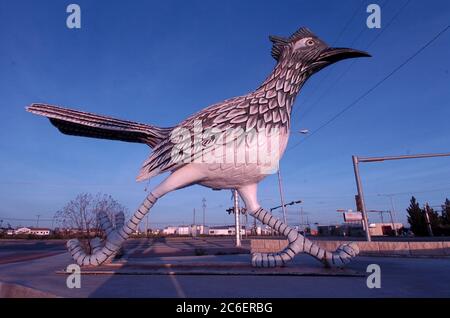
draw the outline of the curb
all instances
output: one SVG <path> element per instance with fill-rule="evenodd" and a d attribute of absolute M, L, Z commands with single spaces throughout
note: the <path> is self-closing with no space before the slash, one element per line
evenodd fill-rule
<path fill-rule="evenodd" d="M 179 267 L 168 267 L 160 266 L 159 268 L 153 267 L 129 268 L 125 267 L 114 269 L 105 267 L 100 269 L 82 269 L 81 275 L 135 275 L 133 276 L 145 275 L 149 276 L 154 275 L 180 275 L 217 276 L 217 275 L 224 276 L 314 276 L 337 277 L 365 277 L 366 273 L 359 272 L 354 270 L 346 269 L 328 269 L 311 267 L 303 268 L 279 268 L 275 269 L 271 268 L 263 268 L 255 269 L 247 265 L 246 267 L 225 269 L 219 267 L 206 269 L 195 266 L 191 268 L 187 266 Z M 63 275 L 69 274 L 64 271 L 56 271 L 56 274 Z"/>
<path fill-rule="evenodd" d="M 446 258 L 450 257 L 450 242 L 446 241 L 440 242 L 416 242 L 404 241 L 400 242 L 384 241 L 375 242 L 355 241 L 355 243 L 360 247 L 360 256 L 389 257 L 429 258 Z M 278 252 L 286 247 L 288 242 L 284 239 L 256 239 L 251 241 L 251 249 L 252 253 L 258 252 L 261 253 L 271 253 Z M 312 240 L 320 247 L 333 252 L 337 247 L 343 243 L 348 243 L 348 241 L 338 241 Z"/>

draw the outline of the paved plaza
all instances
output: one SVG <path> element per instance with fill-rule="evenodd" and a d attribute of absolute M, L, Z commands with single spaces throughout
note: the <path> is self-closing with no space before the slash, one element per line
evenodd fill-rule
<path fill-rule="evenodd" d="M 249 274 L 232 274 L 211 269 L 211 264 L 222 264 L 222 268 L 231 267 L 250 262 L 249 241 L 244 241 L 243 248 L 235 249 L 232 239 L 226 238 L 182 238 L 170 238 L 166 239 L 138 239 L 127 242 L 122 263 L 163 264 L 197 264 L 196 269 L 199 273 L 178 272 L 174 269 L 173 275 L 140 273 L 133 275 L 120 275 L 107 272 L 95 275 L 81 274 L 81 289 L 69 289 L 66 285 L 66 275 L 60 274 L 72 261 L 64 246 L 64 241 L 0 241 L 0 281 L 30 287 L 56 296 L 67 297 L 247 297 L 429 297 L 450 297 L 450 258 L 405 258 L 383 257 L 358 257 L 356 261 L 348 266 L 347 273 L 358 273 L 358 275 L 324 275 L 324 271 L 319 263 L 306 255 L 297 256 L 294 263 L 289 265 L 287 270 L 297 270 L 303 268 L 306 275 L 284 275 L 280 270 L 273 270 L 271 274 L 259 275 Z M 366 269 L 369 264 L 378 264 L 381 269 L 381 289 L 368 289 L 366 282 Z"/>

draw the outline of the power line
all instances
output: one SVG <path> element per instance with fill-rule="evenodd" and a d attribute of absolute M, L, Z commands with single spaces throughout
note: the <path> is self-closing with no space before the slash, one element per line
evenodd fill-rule
<path fill-rule="evenodd" d="M 369 47 L 376 41 L 377 41 L 380 36 L 390 27 L 394 20 L 398 19 L 397 18 L 401 13 L 409 4 L 411 1 L 412 0 L 407 0 L 404 4 L 389 21 L 380 31 L 374 38 L 368 46 L 367 48 L 371 48 Z"/>
<path fill-rule="evenodd" d="M 386 195 L 386 196 L 390 195 L 395 196 L 406 195 L 417 194 L 430 193 L 437 192 L 450 191 L 450 188 L 446 187 L 448 188 L 433 189 L 429 190 L 415 191 L 402 192 L 385 194 L 377 194 L 378 196 L 382 195 Z M 374 194 L 370 195 L 373 196 L 374 196 Z"/>
<path fill-rule="evenodd" d="M 328 96 L 328 94 L 342 79 L 348 72 L 356 62 L 356 60 L 353 60 L 337 79 L 332 82 L 331 84 L 320 96 L 302 115 L 303 120 L 325 96 Z M 383 28 L 382 28 L 365 48 L 366 51 L 371 47 L 392 24 L 402 12 L 409 4 L 411 0 L 407 0 L 404 4 L 394 15 Z M 360 32 L 351 43 L 350 46 L 351 47 L 355 44 L 367 28 L 363 28 Z M 383 7 L 387 2 L 387 0 L 380 6 Z"/>
<path fill-rule="evenodd" d="M 39 218 L 8 218 L 0 217 L 0 219 L 4 220 L 13 221 L 37 221 L 39 219 L 39 221 L 51 221 L 54 219 Z"/>
<path fill-rule="evenodd" d="M 293 149 L 316 134 L 321 130 L 326 127 L 340 117 L 345 113 L 356 105 L 363 99 L 379 87 L 380 85 L 391 77 L 416 57 L 433 43 L 447 31 L 450 27 L 448 24 L 444 29 L 443 29 L 424 45 L 420 48 L 413 54 L 399 65 L 393 70 L 385 76 L 373 86 L 361 95 L 339 112 L 331 118 L 309 134 L 302 140 L 298 142 L 288 149 L 286 150 L 288 151 Z"/>
<path fill-rule="evenodd" d="M 351 16 L 346 23 L 339 33 L 338 35 L 332 43 L 333 45 L 338 42 L 341 37 L 350 25 L 353 20 L 356 16 L 360 9 L 361 5 L 365 5 L 364 1 L 361 1 L 360 5 L 357 5 L 354 11 Z M 388 0 L 386 0 L 387 3 Z"/>
<path fill-rule="evenodd" d="M 364 5 L 364 1 L 363 1 L 358 5 L 357 5 L 354 11 L 341 30 L 335 38 L 331 45 L 335 45 L 350 25 L 353 20 L 356 16 L 359 10 L 360 10 L 361 4 Z M 306 98 L 303 102 L 304 105 L 308 102 L 317 90 L 315 89 L 320 88 L 320 87 L 323 83 L 330 75 L 333 72 L 327 72 L 320 80 L 317 85 L 315 85 L 313 89 L 313 93 L 312 93 L 306 97 Z M 291 117 L 292 117 L 298 112 L 298 108 L 295 108 Z M 387 2 L 388 0 L 384 1 Z"/>

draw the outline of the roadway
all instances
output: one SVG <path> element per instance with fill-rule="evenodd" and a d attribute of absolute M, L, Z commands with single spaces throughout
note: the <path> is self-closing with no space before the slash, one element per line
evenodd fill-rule
<path fill-rule="evenodd" d="M 366 284 L 366 277 L 286 276 L 181 275 L 81 275 L 81 289 L 67 289 L 65 275 L 56 274 L 72 262 L 69 255 L 65 251 L 63 241 L 0 241 L 0 281 L 19 284 L 34 288 L 63 297 L 211 297 L 215 298 L 230 297 L 287 297 L 291 298 L 304 297 L 450 297 L 450 258 L 399 258 L 377 257 L 360 257 L 347 268 L 365 274 L 368 264 L 378 264 L 381 269 L 381 289 L 369 289 Z M 144 239 L 127 241 L 125 257 L 137 259 L 145 257 L 165 261 L 201 258 L 206 261 L 219 259 L 249 261 L 248 241 L 241 252 L 233 250 L 233 240 L 223 238 L 199 240 L 177 238 L 157 241 Z M 296 259 L 294 266 L 312 267 L 321 265 L 306 255 L 299 255 Z"/>

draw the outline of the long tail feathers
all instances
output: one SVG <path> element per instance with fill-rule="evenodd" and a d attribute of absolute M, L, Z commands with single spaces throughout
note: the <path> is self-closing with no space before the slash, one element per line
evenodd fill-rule
<path fill-rule="evenodd" d="M 118 140 L 128 142 L 144 143 L 153 148 L 163 140 L 167 138 L 173 128 L 161 128 L 149 125 L 128 121 L 116 119 L 105 116 L 43 104 L 33 104 L 26 108 L 28 112 L 47 117 L 54 126 L 63 134 L 113 140 Z"/>

